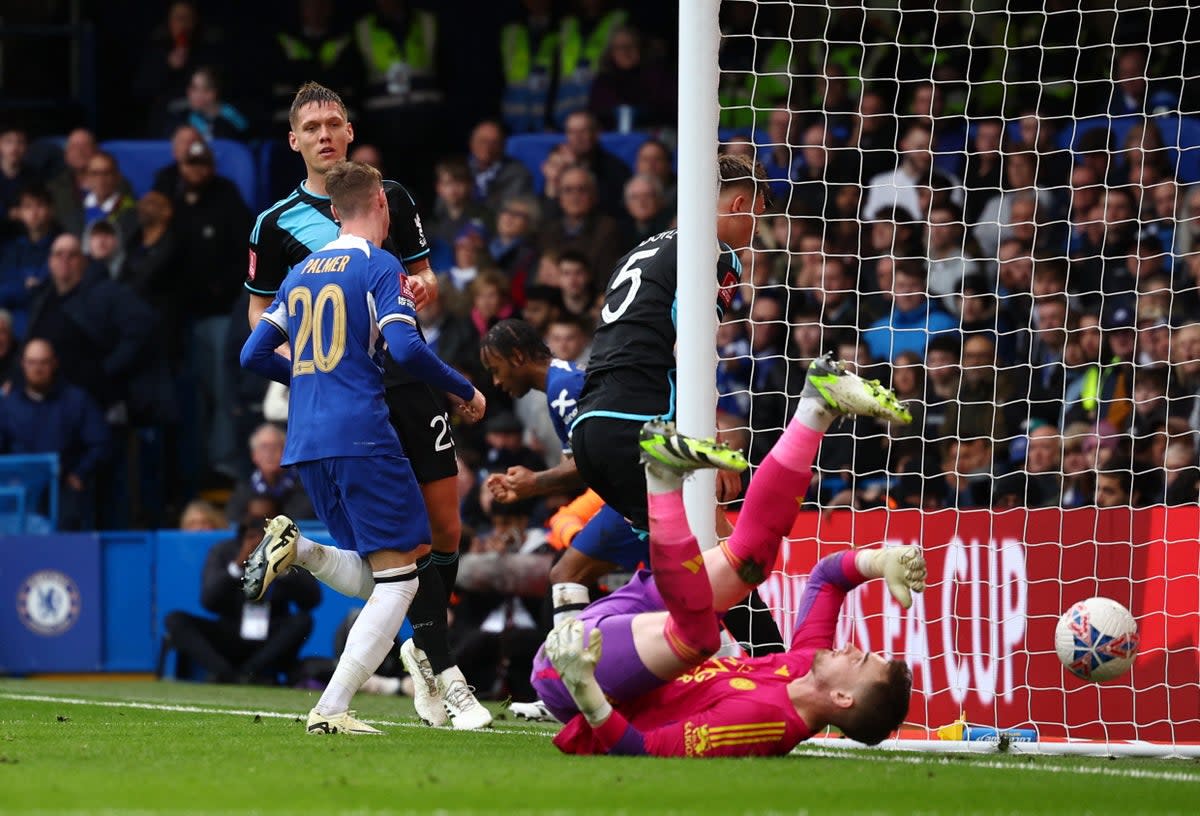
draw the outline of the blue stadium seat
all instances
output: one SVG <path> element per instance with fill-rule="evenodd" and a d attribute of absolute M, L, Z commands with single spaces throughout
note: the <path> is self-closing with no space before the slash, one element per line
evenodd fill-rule
<path fill-rule="evenodd" d="M 514 135 L 507 140 L 506 153 L 524 164 L 533 176 L 536 193 L 541 193 L 544 187 L 545 180 L 541 170 L 541 166 L 547 155 L 559 144 L 565 140 L 561 133 L 531 133 Z"/>
<path fill-rule="evenodd" d="M 151 189 L 155 173 L 161 168 L 171 163 L 173 159 L 169 140 L 115 140 L 103 143 L 101 147 L 112 155 L 117 161 L 122 173 L 131 185 L 134 196 L 139 198 Z"/>
<path fill-rule="evenodd" d="M 1177 179 L 1183 183 L 1192 183 L 1200 181 L 1200 119 L 1186 116 L 1160 115 L 1151 119 L 1157 125 L 1164 139 L 1165 144 L 1172 148 L 1172 159 L 1176 165 Z"/>
<path fill-rule="evenodd" d="M 25 494 L 25 532 L 52 532 L 57 528 L 59 499 L 59 478 L 60 468 L 58 455 L 53 453 L 43 454 L 16 454 L 0 455 L 0 488 L 20 488 Z M 45 516 L 38 512 L 45 507 Z"/>
<path fill-rule="evenodd" d="M 238 188 L 246 205 L 253 211 L 257 211 L 262 204 L 259 194 L 255 161 L 254 156 L 250 149 L 242 143 L 234 140 L 217 139 L 212 142 L 212 147 L 216 161 L 217 172 L 232 181 Z"/>
<path fill-rule="evenodd" d="M 261 211 L 276 202 L 288 196 L 301 180 L 305 178 L 306 171 L 302 158 L 282 141 L 274 139 L 264 141 L 257 149 L 257 167 L 259 187 L 258 199 L 259 204 L 257 209 Z"/>
<path fill-rule="evenodd" d="M 0 488 L 0 533 L 13 535 L 25 533 L 26 524 L 26 513 L 25 509 L 26 493 L 24 486 L 5 486 Z"/>
<path fill-rule="evenodd" d="M 629 166 L 631 170 L 635 169 L 637 153 L 643 143 L 647 141 L 649 137 L 646 133 L 635 131 L 627 133 L 612 132 L 600 134 L 600 143 L 602 147 L 620 158 Z"/>
<path fill-rule="evenodd" d="M 536 193 L 541 193 L 544 187 L 544 178 L 541 171 L 541 166 L 548 154 L 565 139 L 562 133 L 531 133 L 510 136 L 506 144 L 506 153 L 524 164 L 533 176 Z M 620 133 L 616 132 L 600 133 L 599 142 L 602 147 L 622 159 L 632 170 L 635 166 L 637 151 L 650 136 L 641 132 Z"/>
<path fill-rule="evenodd" d="M 140 197 L 151 188 L 155 173 L 173 161 L 170 140 L 115 140 L 103 143 L 102 148 L 114 156 L 123 174 L 128 180 L 136 197 Z M 212 144 L 217 173 L 228 178 L 237 186 L 247 206 L 254 209 L 259 201 L 254 157 L 248 148 L 240 142 L 224 139 L 216 139 Z"/>
<path fill-rule="evenodd" d="M 1078 150 L 1078 142 L 1081 136 L 1087 132 L 1101 128 L 1108 128 L 1111 133 L 1111 142 L 1115 150 L 1119 150 L 1121 145 L 1129 132 L 1138 122 L 1142 121 L 1144 117 L 1135 115 L 1125 116 L 1111 116 L 1101 115 L 1080 119 L 1066 124 L 1058 134 L 1058 144 L 1060 148 L 1070 149 L 1073 153 Z"/>

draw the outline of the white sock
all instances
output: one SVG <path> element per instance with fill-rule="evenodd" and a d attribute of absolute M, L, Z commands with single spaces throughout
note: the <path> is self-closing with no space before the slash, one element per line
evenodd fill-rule
<path fill-rule="evenodd" d="M 680 490 L 682 486 L 684 475 L 665 467 L 657 466 L 653 463 L 647 463 L 645 469 L 648 493 L 665 494 Z"/>
<path fill-rule="evenodd" d="M 366 600 L 371 596 L 374 584 L 370 568 L 366 561 L 356 552 L 319 544 L 301 535 L 298 540 L 296 564 L 307 570 L 320 581 L 341 594 Z"/>
<path fill-rule="evenodd" d="M 296 564 L 310 571 L 309 562 L 318 563 L 323 556 L 322 550 L 326 547 L 308 538 L 302 534 L 299 534 L 297 540 L 297 549 Z"/>
<path fill-rule="evenodd" d="M 360 690 L 366 693 L 384 695 L 393 695 L 399 693 L 401 686 L 401 682 L 399 678 L 373 674 L 365 681 Z"/>
<path fill-rule="evenodd" d="M 557 583 L 552 586 L 553 621 L 555 628 L 567 621 L 576 617 L 589 602 L 590 598 L 588 588 L 582 584 L 574 583 Z"/>
<path fill-rule="evenodd" d="M 437 680 L 439 685 L 439 689 L 443 692 L 449 688 L 452 683 L 459 681 L 466 685 L 465 676 L 456 664 L 446 669 L 437 675 Z"/>
<path fill-rule="evenodd" d="M 802 397 L 799 401 L 792 421 L 798 421 L 806 427 L 819 432 L 825 432 L 841 414 L 833 410 L 823 398 L 817 397 Z"/>
<path fill-rule="evenodd" d="M 323 715 L 340 714 L 348 709 L 351 698 L 380 665 L 392 646 L 405 617 L 419 582 L 414 565 L 375 572 L 374 578 L 383 579 L 412 575 L 408 580 L 376 583 L 364 607 L 348 633 L 347 641 L 332 678 L 317 703 L 315 709 Z"/>

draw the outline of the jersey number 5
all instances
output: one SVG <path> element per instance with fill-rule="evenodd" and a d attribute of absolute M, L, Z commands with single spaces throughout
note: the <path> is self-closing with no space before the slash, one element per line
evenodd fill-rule
<path fill-rule="evenodd" d="M 611 323 L 617 320 L 628 310 L 640 288 L 642 271 L 636 264 L 655 255 L 660 249 L 655 248 L 632 253 L 613 279 L 609 288 L 609 297 L 628 281 L 629 288 L 620 304 L 613 308 L 610 303 L 606 302 L 600 315 L 605 323 Z"/>
<path fill-rule="evenodd" d="M 288 296 L 288 310 L 290 318 L 299 315 L 300 325 L 297 331 L 293 351 L 293 377 L 318 371 L 330 372 L 338 365 L 345 351 L 346 341 L 346 308 L 343 290 L 336 284 L 326 284 L 318 293 L 314 301 L 311 290 L 302 286 L 292 289 Z M 311 359 L 304 359 L 310 336 L 312 341 Z"/>

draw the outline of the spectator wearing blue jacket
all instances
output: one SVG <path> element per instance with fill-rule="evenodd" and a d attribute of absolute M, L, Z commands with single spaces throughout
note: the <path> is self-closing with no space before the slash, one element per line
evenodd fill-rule
<path fill-rule="evenodd" d="M 19 192 L 15 211 L 16 219 L 25 227 L 23 232 L 0 246 L 0 308 L 8 309 L 12 314 L 14 334 L 18 338 L 24 337 L 32 290 L 47 279 L 50 245 L 58 231 L 54 221 L 54 213 L 49 193 L 38 187 L 26 187 Z"/>
<path fill-rule="evenodd" d="M 889 362 L 902 352 L 912 351 L 924 359 L 930 338 L 940 334 L 957 333 L 958 327 L 956 319 L 930 302 L 926 295 L 926 273 L 922 265 L 908 261 L 896 261 L 893 278 L 892 293 L 892 306 L 890 314 L 872 323 L 863 336 L 873 360 Z"/>
<path fill-rule="evenodd" d="M 134 425 L 151 425 L 174 420 L 176 408 L 162 345 L 159 322 L 152 308 L 123 283 L 89 274 L 78 237 L 63 233 L 51 245 L 49 280 L 33 292 L 27 337 L 46 339 L 55 347 L 63 379 L 85 389 L 106 411 L 124 403 L 123 413 Z"/>
<path fill-rule="evenodd" d="M 95 503 L 95 471 L 108 455 L 110 437 L 108 427 L 98 405 L 84 390 L 57 378 L 57 358 L 53 347 L 47 340 L 35 339 L 26 343 L 21 360 L 21 376 L 0 404 L 0 452 L 21 454 L 55 453 L 59 455 L 62 484 L 58 528 L 64 530 L 90 529 L 94 527 Z"/>
<path fill-rule="evenodd" d="M 229 139 L 244 140 L 249 136 L 250 122 L 243 113 L 222 98 L 221 81 L 215 69 L 207 66 L 200 66 L 192 73 L 186 91 L 186 108 L 169 120 L 162 130 L 163 137 L 169 137 L 182 125 L 189 125 L 197 130 L 206 141 L 210 142 L 214 139 Z"/>
<path fill-rule="evenodd" d="M 1118 52 L 1113 80 L 1114 84 L 1109 113 L 1115 116 L 1138 114 L 1156 114 L 1178 111 L 1180 103 L 1178 95 L 1164 87 L 1150 85 L 1147 72 L 1149 52 L 1145 46 L 1134 46 Z"/>

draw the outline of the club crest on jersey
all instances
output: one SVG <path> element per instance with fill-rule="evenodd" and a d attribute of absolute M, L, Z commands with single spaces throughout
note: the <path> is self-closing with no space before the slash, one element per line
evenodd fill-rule
<path fill-rule="evenodd" d="M 403 306 L 415 308 L 415 297 L 413 293 L 407 276 L 402 273 L 400 276 L 400 296 L 398 299 L 398 303 Z"/>
<path fill-rule="evenodd" d="M 57 570 L 47 569 L 33 573 L 21 584 L 17 594 L 17 609 L 19 617 L 25 627 L 36 634 L 47 636 L 59 635 L 71 629 L 78 620 L 81 607 L 80 593 L 74 581 L 66 574 Z"/>
<path fill-rule="evenodd" d="M 257 258 L 256 253 L 253 249 L 249 249 L 248 270 L 248 278 L 252 281 L 255 279 L 257 262 Z"/>
<path fill-rule="evenodd" d="M 704 724 L 697 725 L 689 721 L 684 725 L 684 734 L 685 752 L 687 756 L 704 756 L 708 751 L 711 745 L 708 726 Z"/>
<path fill-rule="evenodd" d="M 719 285 L 718 300 L 723 309 L 728 309 L 732 301 L 734 291 L 734 287 L 740 282 L 735 272 L 729 271 L 724 276 Z"/>

